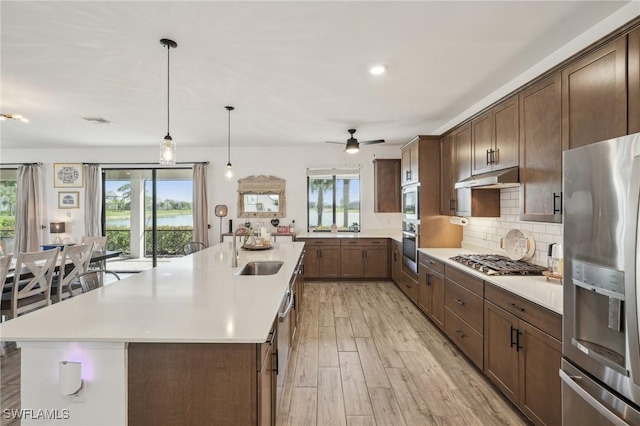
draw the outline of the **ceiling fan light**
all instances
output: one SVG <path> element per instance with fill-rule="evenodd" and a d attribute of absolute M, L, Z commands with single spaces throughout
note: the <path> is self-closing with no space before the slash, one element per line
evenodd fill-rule
<path fill-rule="evenodd" d="M 171 136 L 167 134 L 160 144 L 160 159 L 159 164 L 164 165 L 175 165 L 176 154 L 175 156 L 176 145 Z"/>
<path fill-rule="evenodd" d="M 359 144 L 355 141 L 349 140 L 346 145 L 345 152 L 352 154 L 359 152 Z"/>

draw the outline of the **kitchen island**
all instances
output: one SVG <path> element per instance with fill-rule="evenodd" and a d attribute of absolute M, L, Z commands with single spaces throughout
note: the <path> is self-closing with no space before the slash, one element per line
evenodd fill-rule
<path fill-rule="evenodd" d="M 261 424 L 258 419 L 267 406 L 259 406 L 262 380 L 259 373 L 267 367 L 270 376 L 273 351 L 269 343 L 274 340 L 274 323 L 303 249 L 304 243 L 279 243 L 271 250 L 251 252 L 240 250 L 239 268 L 231 268 L 231 243 L 225 243 L 173 261 L 107 286 L 6 322 L 0 326 L 0 335 L 4 341 L 16 341 L 21 348 L 21 409 L 69 411 L 66 419 L 23 419 L 21 424 L 102 425 L 153 424 Z M 75 396 L 60 396 L 58 365 L 61 361 L 82 362 L 83 389 Z M 253 261 L 280 261 L 284 264 L 276 274 L 265 276 L 241 276 L 235 274 L 243 265 Z"/>

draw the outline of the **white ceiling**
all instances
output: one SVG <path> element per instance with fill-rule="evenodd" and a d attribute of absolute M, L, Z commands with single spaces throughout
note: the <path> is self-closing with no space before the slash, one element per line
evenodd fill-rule
<path fill-rule="evenodd" d="M 157 145 L 167 132 L 166 91 L 167 51 L 158 40 L 171 37 L 179 46 L 171 51 L 171 134 L 179 147 L 227 146 L 227 104 L 237 107 L 231 117 L 232 146 L 285 146 L 347 140 L 346 128 L 356 127 L 359 140 L 385 138 L 388 144 L 402 144 L 418 134 L 429 134 L 628 2 L 588 1 L 354 2 L 315 2 L 67 1 L 1 1 L 1 113 L 20 113 L 31 119 L 29 124 L 7 120 L 0 125 L 2 148 L 29 148 Z M 368 74 L 369 66 L 384 62 L 389 71 L 378 78 Z M 92 124 L 81 119 L 85 116 L 102 117 L 116 123 L 109 125 Z"/>

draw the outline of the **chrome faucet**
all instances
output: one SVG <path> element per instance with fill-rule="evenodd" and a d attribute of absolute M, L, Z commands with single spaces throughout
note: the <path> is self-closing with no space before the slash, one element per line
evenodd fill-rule
<path fill-rule="evenodd" d="M 234 268 L 238 266 L 239 253 L 237 247 L 237 234 L 240 229 L 243 229 L 248 233 L 252 231 L 250 229 L 246 227 L 241 225 L 233 232 L 232 251 L 232 256 L 231 267 Z"/>

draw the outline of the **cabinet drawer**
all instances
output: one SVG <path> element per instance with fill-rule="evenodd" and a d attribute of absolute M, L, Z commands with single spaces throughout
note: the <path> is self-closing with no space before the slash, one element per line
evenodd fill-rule
<path fill-rule="evenodd" d="M 319 246 L 317 247 L 326 246 L 340 246 L 340 240 L 336 238 L 309 238 L 305 239 L 300 239 L 300 241 L 304 241 L 305 245 L 312 246 Z"/>
<path fill-rule="evenodd" d="M 358 238 L 356 239 L 343 239 L 341 243 L 343 247 L 346 246 L 386 246 L 387 242 L 387 239 L 381 238 L 366 238 L 362 239 Z"/>
<path fill-rule="evenodd" d="M 483 334 L 484 327 L 483 314 L 483 299 L 467 289 L 447 279 L 445 289 L 445 305 L 452 311 L 465 321 L 481 334 Z"/>
<path fill-rule="evenodd" d="M 441 274 L 444 274 L 445 268 L 444 263 L 423 253 L 419 252 L 419 261 L 422 265 L 431 269 Z"/>
<path fill-rule="evenodd" d="M 418 282 L 414 280 L 415 279 L 404 271 L 402 271 L 402 276 L 400 288 L 411 300 L 417 303 L 418 295 Z"/>
<path fill-rule="evenodd" d="M 258 359 L 257 367 L 259 372 L 262 367 L 270 350 L 275 342 L 276 337 L 275 332 L 276 328 L 274 326 L 268 335 L 267 341 L 263 343 L 257 344 L 258 355 L 257 359 Z"/>
<path fill-rule="evenodd" d="M 481 279 L 467 274 L 454 267 L 447 265 L 445 267 L 445 274 L 446 278 L 451 280 L 473 292 L 482 297 L 484 296 L 484 281 Z"/>
<path fill-rule="evenodd" d="M 445 332 L 450 338 L 473 363 L 479 368 L 483 369 L 483 336 L 475 330 L 468 324 L 445 306 Z"/>
<path fill-rule="evenodd" d="M 530 301 L 493 285 L 487 283 L 486 288 L 485 298 L 500 307 L 536 327 L 555 338 L 562 341 L 562 316 Z"/>

